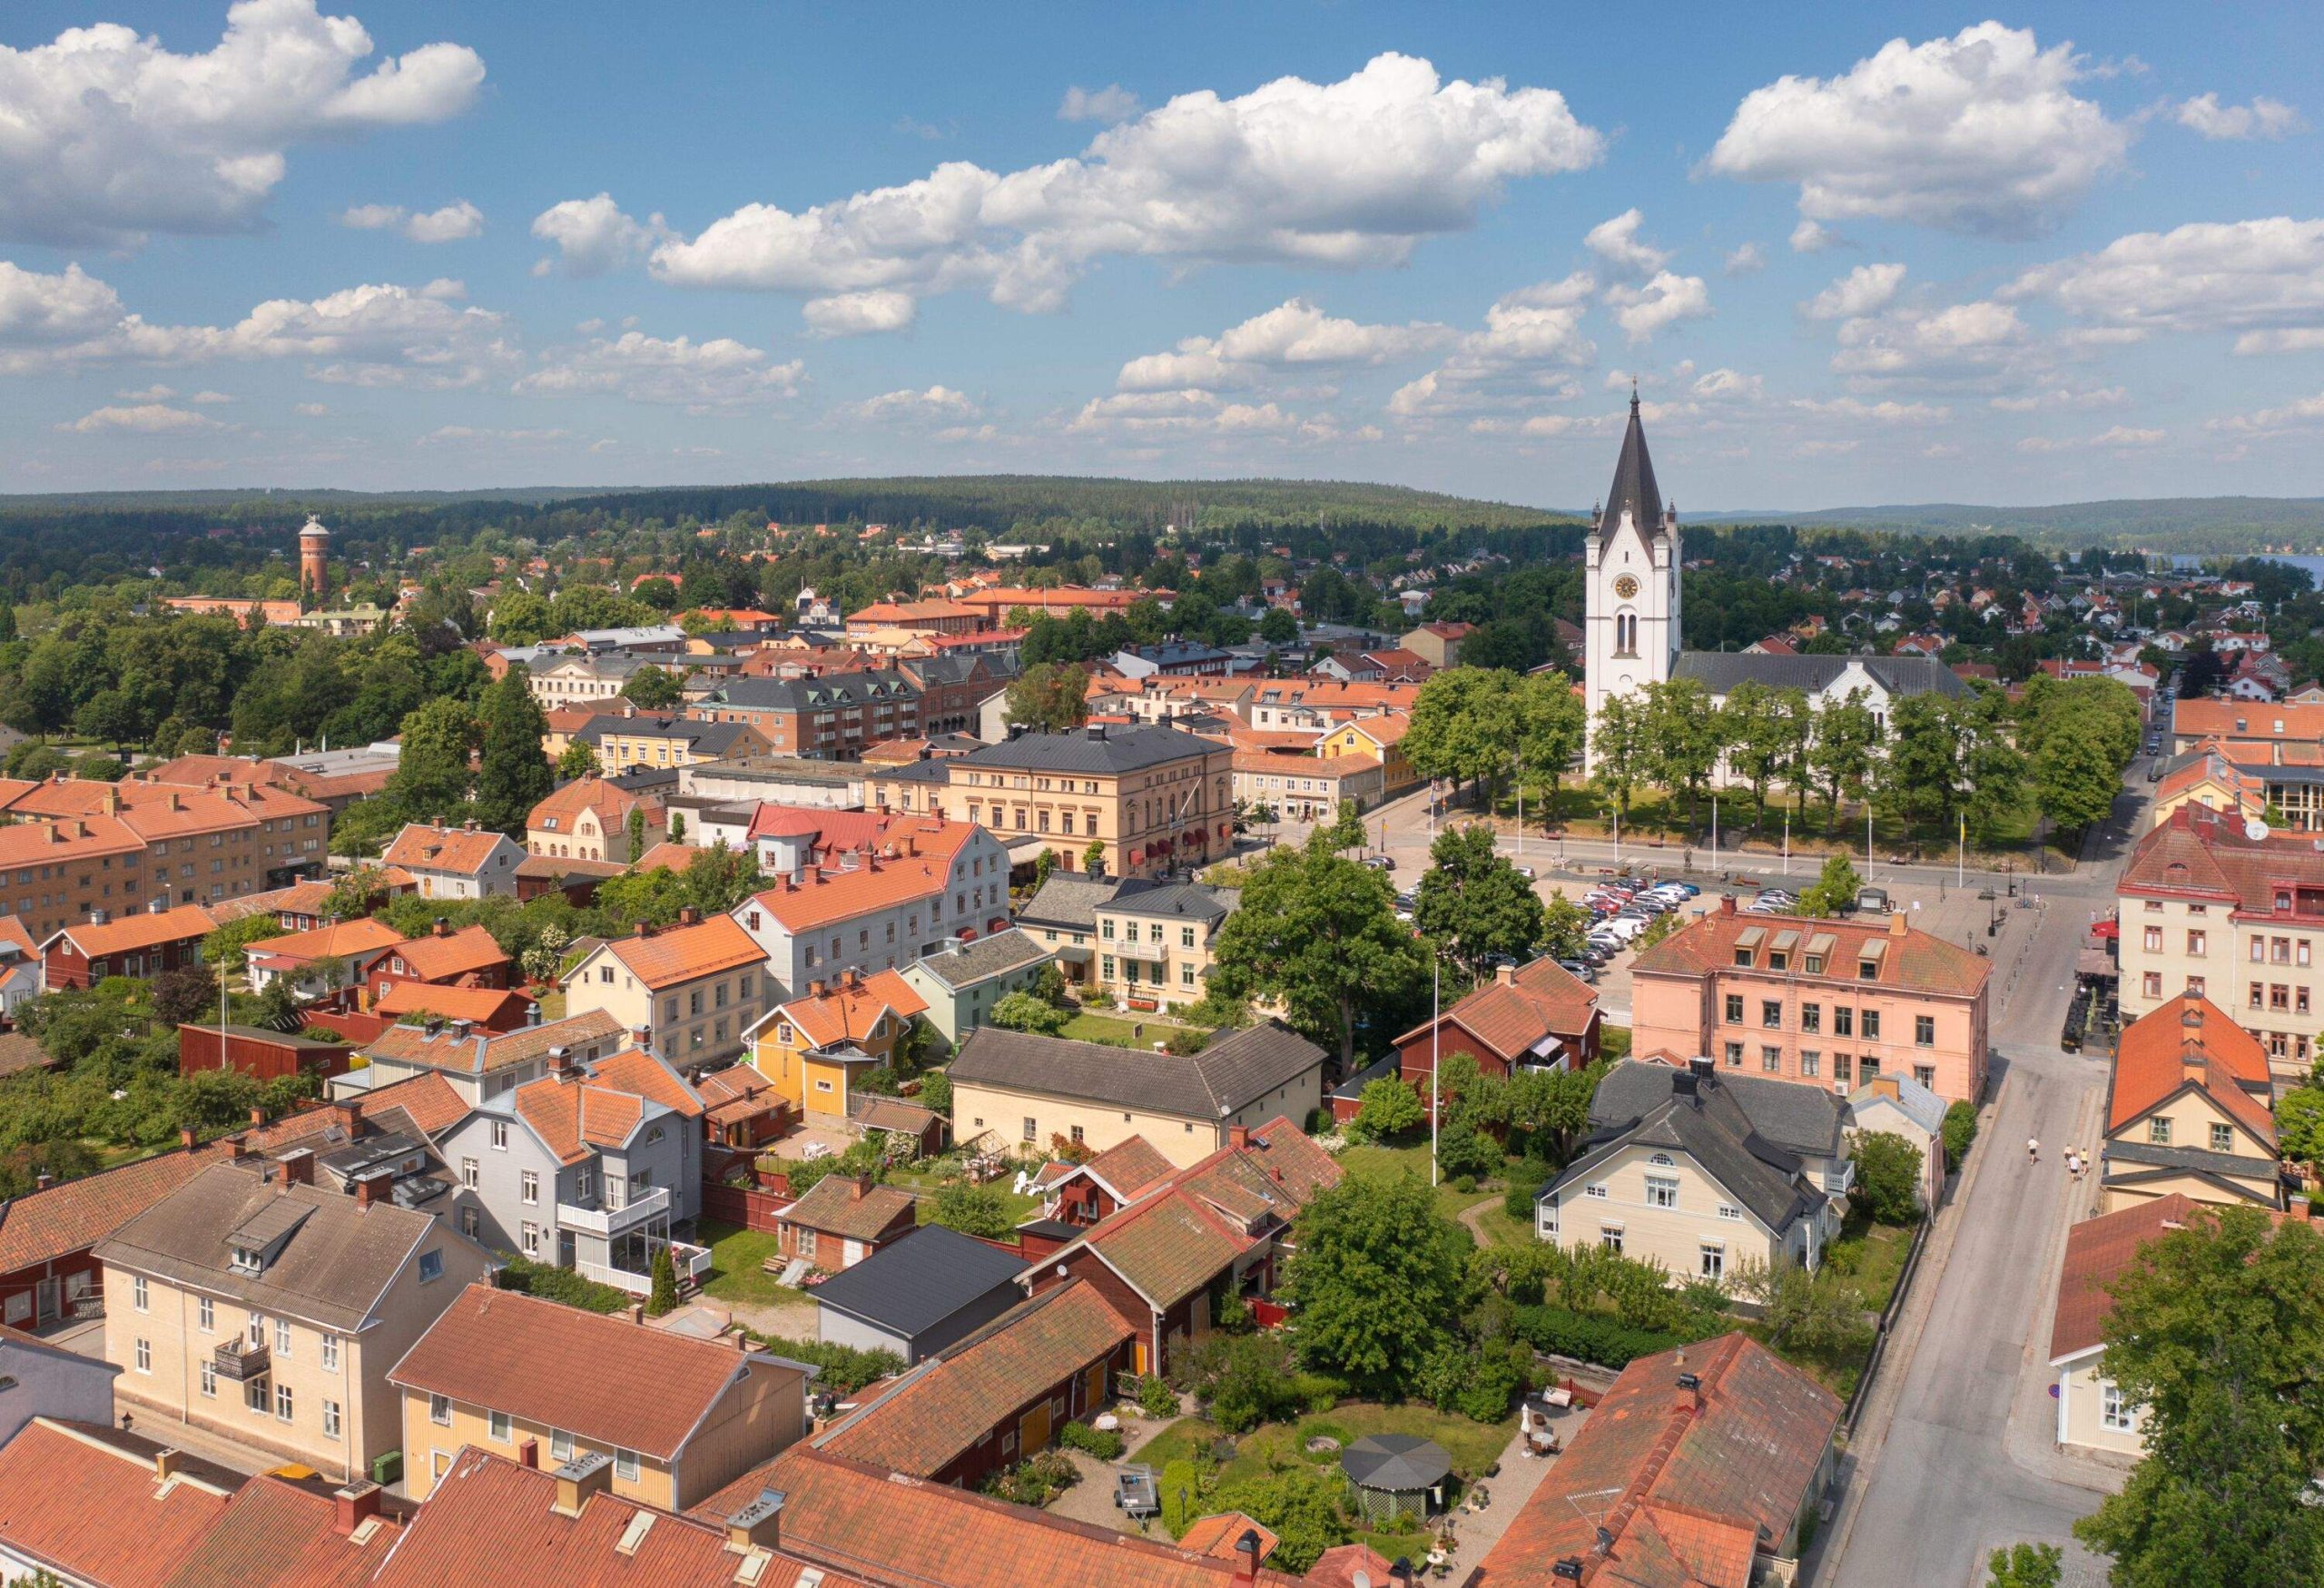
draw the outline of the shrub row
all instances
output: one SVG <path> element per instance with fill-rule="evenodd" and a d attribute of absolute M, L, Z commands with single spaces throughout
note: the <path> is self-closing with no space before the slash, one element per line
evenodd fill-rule
<path fill-rule="evenodd" d="M 1622 1368 L 1634 1359 L 1677 1347 L 1686 1342 L 1678 1336 L 1629 1327 L 1610 1317 L 1580 1313 L 1545 1304 L 1514 1307 L 1513 1329 L 1518 1337 L 1540 1352 L 1565 1356 L 1613 1369 Z"/>

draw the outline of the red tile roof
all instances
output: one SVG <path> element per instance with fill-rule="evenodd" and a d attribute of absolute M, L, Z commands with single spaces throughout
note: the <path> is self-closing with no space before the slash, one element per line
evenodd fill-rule
<path fill-rule="evenodd" d="M 804 1381 L 801 1370 L 739 1351 L 732 1345 L 633 1323 L 626 1315 L 604 1315 L 480 1283 L 466 1287 L 388 1375 L 389 1383 L 574 1433 L 595 1444 L 635 1450 L 665 1463 L 681 1458 L 693 1436 L 727 1396 L 741 1370 Z"/>
<path fill-rule="evenodd" d="M 2192 1074 L 2211 1101 L 2273 1148 L 2276 1128 L 2268 1101 L 2272 1085 L 2267 1053 L 2261 1043 L 2200 994 L 2181 993 L 2124 1028 L 2118 1041 L 2112 1080 L 2108 1132 L 2117 1131 L 2177 1093 Z"/>
<path fill-rule="evenodd" d="M 520 1086 L 512 1097 L 515 1112 L 562 1164 L 572 1164 L 589 1157 L 592 1149 L 624 1147 L 645 1117 L 644 1100 L 637 1095 L 591 1082 L 552 1076 Z"/>
<path fill-rule="evenodd" d="M 646 809 L 650 826 L 655 821 L 651 813 L 663 809 L 659 801 L 606 780 L 597 773 L 589 773 L 557 788 L 533 807 L 527 817 L 527 826 L 569 834 L 576 831 L 576 823 L 584 813 L 596 815 L 601 835 L 619 835 L 634 808 Z"/>
<path fill-rule="evenodd" d="M 2112 1303 L 2106 1288 L 2135 1262 L 2142 1248 L 2174 1229 L 2184 1228 L 2202 1211 L 2202 1207 L 2182 1193 L 2175 1192 L 2080 1221 L 2070 1228 L 2053 1313 L 2050 1356 L 2053 1364 L 2102 1345 L 2103 1326 Z"/>
<path fill-rule="evenodd" d="M 537 1002 L 529 994 L 517 990 L 439 985 L 432 982 L 399 981 L 375 1002 L 372 1012 L 391 1019 L 412 1013 L 430 1013 L 450 1020 L 466 1020 L 479 1025 L 497 1023 L 513 1004 L 524 1009 Z"/>
<path fill-rule="evenodd" d="M 484 926 L 472 924 L 440 935 L 430 934 L 404 942 L 396 952 L 411 973 L 429 981 L 450 982 L 464 975 L 510 963 L 509 957 Z"/>
<path fill-rule="evenodd" d="M 1726 912 L 1723 908 L 1705 913 L 1640 955 L 1632 966 L 1632 975 L 1669 975 L 1695 979 L 1733 967 L 1736 941 L 1746 932 L 1758 927 L 1768 937 L 1787 930 L 1798 931 L 1803 941 L 1829 933 L 1835 940 L 1823 976 L 1832 981 L 1971 998 L 1984 989 L 1991 974 L 1992 962 L 1945 940 L 1909 926 L 1896 932 L 1894 918 L 1844 920 Z M 1858 959 L 1867 945 L 1880 943 L 1878 974 L 1870 980 L 1858 978 Z M 1791 974 L 1807 978 L 1795 960 Z"/>
<path fill-rule="evenodd" d="M 704 1099 L 662 1060 L 643 1049 L 629 1048 L 594 1062 L 588 1067 L 593 1080 L 601 1085 L 636 1094 L 689 1119 L 701 1115 Z"/>
<path fill-rule="evenodd" d="M 1497 979 L 1475 990 L 1443 1012 L 1443 1018 L 1460 1025 L 1503 1060 L 1516 1061 L 1551 1036 L 1576 1044 L 1586 1037 L 1597 1011 L 1597 995 L 1589 987 L 1545 956 L 1511 972 L 1507 982 Z M 1429 1033 L 1430 1023 L 1424 1023 L 1396 1039 L 1399 1046 Z"/>
<path fill-rule="evenodd" d="M 123 1223 L 153 1207 L 198 1173 L 227 1159 L 224 1150 L 209 1146 L 190 1151 L 179 1149 L 56 1185 L 0 1204 L 0 1276 L 88 1248 L 113 1234 Z"/>
<path fill-rule="evenodd" d="M 697 923 L 661 929 L 651 934 L 615 940 L 606 947 L 645 987 L 655 991 L 763 962 L 764 952 L 734 917 L 718 914 Z"/>
<path fill-rule="evenodd" d="M 232 1487 L 205 1477 L 181 1476 L 171 1482 L 157 1482 L 153 1442 L 120 1435 L 108 1429 L 39 1417 L 25 1425 L 0 1451 L 0 1550 L 47 1567 L 72 1581 L 103 1583 L 108 1588 L 157 1588 L 168 1581 L 177 1563 L 226 1510 Z"/>
<path fill-rule="evenodd" d="M 163 1579 L 169 1588 L 209 1588 L 230 1583 L 236 1588 L 357 1588 L 368 1583 L 395 1546 L 404 1531 L 401 1522 L 383 1514 L 351 1534 L 338 1531 L 335 1498 L 268 1475 L 245 1482 L 194 1547 L 174 1561 L 175 1570 Z"/>
<path fill-rule="evenodd" d="M 1581 1583 L 1628 1588 L 1748 1588 L 1753 1549 L 1773 1550 L 1782 1544 L 1807 1501 L 1837 1429 L 1842 1406 L 1837 1397 L 1742 1334 L 1732 1334 L 1638 1360 L 1629 1366 L 1470 1579 L 1473 1588 L 1558 1588 L 1553 1568 L 1563 1558 L 1582 1562 Z M 1682 1372 L 1697 1375 L 1700 1389 L 1690 1394 L 1676 1382 Z M 1613 1541 L 1603 1556 L 1595 1548 L 1601 1527 Z"/>
<path fill-rule="evenodd" d="M 430 826 L 422 823 L 405 825 L 381 856 L 385 863 L 412 869 L 476 875 L 485 868 L 497 844 L 507 840 L 497 830 Z"/>
<path fill-rule="evenodd" d="M 869 1240 L 878 1238 L 901 1217 L 911 1217 L 915 1210 L 915 1198 L 901 1188 L 881 1185 L 861 1189 L 853 1176 L 830 1172 L 779 1215 L 782 1221 L 848 1238 Z"/>
<path fill-rule="evenodd" d="M 218 925 L 217 920 L 200 905 L 182 905 L 160 912 L 143 912 L 119 917 L 103 923 L 82 922 L 62 928 L 43 943 L 44 949 L 63 938 L 85 958 L 93 959 L 141 952 L 170 943 L 204 937 Z"/>
<path fill-rule="evenodd" d="M 927 1010 L 927 1004 L 898 972 L 884 969 L 855 981 L 827 987 L 821 994 L 793 999 L 780 1007 L 783 1017 L 789 1020 L 813 1047 L 825 1048 L 851 1041 L 860 1044 L 871 1040 L 873 1029 L 883 1017 L 892 1014 L 906 1023 Z"/>
<path fill-rule="evenodd" d="M 1019 1305 L 982 1328 L 921 1362 L 815 1441 L 819 1449 L 915 1476 L 933 1477 L 970 1452 L 1001 1422 L 1012 1422 L 1019 1409 L 1097 1363 L 1108 1359 L 1133 1334 L 1132 1328 L 1093 1287 L 1076 1280 Z"/>
<path fill-rule="evenodd" d="M 246 945 L 247 952 L 310 961 L 329 957 L 347 958 L 385 949 L 404 941 L 401 933 L 377 918 L 362 917 L 318 927 L 312 930 L 255 941 Z"/>

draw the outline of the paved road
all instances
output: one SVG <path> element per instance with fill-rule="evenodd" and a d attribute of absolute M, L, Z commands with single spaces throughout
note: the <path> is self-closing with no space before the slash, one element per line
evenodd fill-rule
<path fill-rule="evenodd" d="M 2043 922 L 2006 949 L 1996 972 L 2014 979 L 1994 1022 L 2000 1099 L 1985 1119 L 1972 1179 L 1946 1213 L 1849 1456 L 1851 1481 L 1815 1582 L 1847 1588 L 1982 1583 L 1982 1560 L 1992 1548 L 2021 1540 L 2056 1543 L 2068 1549 L 2068 1585 L 2102 1583 L 2102 1564 L 2072 1543 L 2071 1524 L 2094 1508 L 2111 1477 L 2104 1469 L 2059 1456 L 2044 1425 L 2051 1404 L 2041 1388 L 2055 1277 L 2067 1225 L 2088 1199 L 2088 1187 L 2069 1185 L 2061 1159 L 2066 1144 L 2093 1147 L 2106 1066 L 2056 1048 L 2087 912 L 2109 902 L 2130 833 L 2144 815 L 2143 784 L 2120 798 L 2113 834 L 2073 877 L 2045 880 Z M 2029 1163 L 2024 1144 L 2030 1136 L 2043 1142 L 2040 1162 Z"/>

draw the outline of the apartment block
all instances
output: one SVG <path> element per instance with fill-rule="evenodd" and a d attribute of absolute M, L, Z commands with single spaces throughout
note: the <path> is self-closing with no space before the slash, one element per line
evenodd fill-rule
<path fill-rule="evenodd" d="M 1082 731 L 1063 734 L 1017 731 L 1002 742 L 944 763 L 946 814 L 1014 837 L 1027 834 L 1055 856 L 1061 870 L 1084 870 L 1092 843 L 1102 849 L 1102 869 L 1115 876 L 1153 876 L 1169 869 L 1205 865 L 1233 843 L 1233 748 L 1167 725 L 1119 728 L 1093 724 Z"/>

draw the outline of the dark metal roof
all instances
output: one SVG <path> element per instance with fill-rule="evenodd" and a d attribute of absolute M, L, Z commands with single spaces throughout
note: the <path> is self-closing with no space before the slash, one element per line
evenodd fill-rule
<path fill-rule="evenodd" d="M 920 968 L 948 988 L 958 990 L 1039 963 L 1049 958 L 1049 951 L 1021 930 L 1014 927 L 959 946 L 925 956 L 917 962 Z"/>
<path fill-rule="evenodd" d="M 1897 696 L 1932 694 L 1955 697 L 1967 694 L 1969 686 L 1947 666 L 1933 657 L 1807 655 L 1785 656 L 1760 654 L 1682 651 L 1676 661 L 1674 676 L 1699 679 L 1713 696 L 1724 696 L 1747 679 L 1772 688 L 1798 688 L 1812 695 L 1829 689 L 1853 664 L 1889 694 Z"/>
<path fill-rule="evenodd" d="M 802 678 L 740 677 L 722 684 L 709 695 L 707 704 L 747 709 L 770 709 L 795 712 L 832 711 L 882 700 L 918 699 L 921 690 L 911 680 L 896 671 L 870 671 Z"/>
<path fill-rule="evenodd" d="M 929 1225 L 827 1279 L 814 1290 L 816 1303 L 910 1339 L 998 1289 L 1010 1287 L 1024 1265 L 1021 1258 L 942 1226 Z"/>
<path fill-rule="evenodd" d="M 1450 1458 L 1441 1446 L 1420 1436 L 1399 1435 L 1372 1435 L 1355 1440 L 1344 1450 L 1340 1463 L 1349 1478 L 1361 1487 L 1386 1492 L 1406 1493 L 1425 1489 L 1443 1480 L 1451 1470 Z"/>
<path fill-rule="evenodd" d="M 1752 1129 L 1773 1144 L 1797 1153 L 1835 1159 L 1843 1156 L 1841 1135 L 1844 1110 L 1835 1094 L 1822 1088 L 1745 1075 L 1714 1072 L 1709 1083 L 1731 1097 Z M 1626 1059 L 1605 1074 L 1593 1096 L 1588 1112 L 1592 1127 L 1614 1125 L 1642 1118 L 1670 1097 L 1687 1071 L 1669 1065 Z"/>
<path fill-rule="evenodd" d="M 1192 1119 L 1225 1119 L 1324 1064 L 1324 1051 L 1281 1025 L 1267 1021 L 1217 1040 L 1197 1055 L 1184 1057 L 984 1027 L 972 1033 L 947 1071 L 956 1085 L 965 1082 Z"/>
<path fill-rule="evenodd" d="M 1129 879 L 1091 877 L 1087 874 L 1053 872 L 1016 915 L 1019 924 L 1095 932 L 1095 910 L 1110 902 L 1129 886 Z"/>
<path fill-rule="evenodd" d="M 1072 774 L 1120 774 L 1189 758 L 1223 754 L 1226 747 L 1167 725 L 1108 729 L 1098 727 L 1064 733 L 1029 732 L 958 758 L 967 764 Z"/>
<path fill-rule="evenodd" d="M 1692 1097 L 1670 1095 L 1650 1108 L 1644 1116 L 1605 1125 L 1586 1139 L 1575 1159 L 1541 1194 L 1545 1198 L 1587 1181 L 1611 1155 L 1633 1145 L 1685 1153 L 1728 1195 L 1748 1208 L 1769 1229 L 1780 1235 L 1797 1219 L 1826 1203 L 1827 1196 L 1807 1181 L 1801 1156 L 1759 1134 L 1728 1086 L 1713 1083 Z"/>
<path fill-rule="evenodd" d="M 1640 532 L 1649 537 L 1658 532 L 1663 517 L 1663 508 L 1642 429 L 1639 398 L 1634 388 L 1630 402 L 1630 416 L 1618 462 L 1616 473 L 1598 524 L 1598 534 L 1601 538 L 1614 531 L 1627 509 Z"/>

